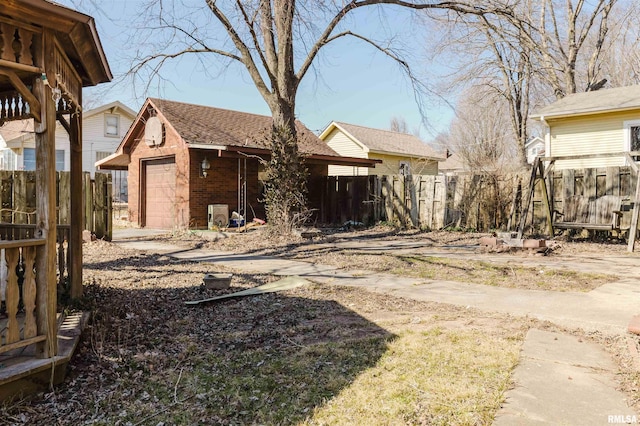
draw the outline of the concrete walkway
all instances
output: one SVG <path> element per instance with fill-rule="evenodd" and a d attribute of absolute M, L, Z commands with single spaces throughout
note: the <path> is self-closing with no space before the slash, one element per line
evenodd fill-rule
<path fill-rule="evenodd" d="M 631 317 L 640 313 L 640 258 L 620 256 L 619 264 L 626 276 L 623 280 L 605 285 L 588 293 L 570 293 L 511 289 L 441 280 L 414 279 L 364 271 L 351 273 L 329 266 L 275 257 L 239 254 L 197 249 L 187 250 L 155 241 L 133 240 L 115 241 L 124 247 L 164 254 L 179 259 L 210 262 L 245 272 L 264 273 L 284 276 L 297 275 L 316 282 L 352 286 L 412 299 L 473 307 L 485 311 L 532 317 L 549 321 L 561 326 L 618 335 L 625 334 Z M 496 418 L 497 425 L 580 424 L 607 424 L 612 419 L 636 415 L 627 406 L 623 394 L 615 390 L 614 376 L 616 369 L 608 354 L 596 345 L 582 342 L 568 335 L 531 330 L 528 334 L 522 349 L 521 362 L 512 375 L 517 387 L 507 393 L 507 402 Z M 582 270 L 596 270 L 612 273 L 612 259 L 572 259 L 570 267 Z M 531 262 L 548 268 L 569 266 L 557 258 L 532 258 Z M 389 249 L 389 242 L 368 242 L 371 252 Z M 467 258 L 481 256 L 469 253 L 455 254 Z M 438 256 L 449 256 L 439 250 Z"/>

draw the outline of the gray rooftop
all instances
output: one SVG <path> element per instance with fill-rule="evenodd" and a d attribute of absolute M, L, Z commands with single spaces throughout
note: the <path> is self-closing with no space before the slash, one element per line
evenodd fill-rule
<path fill-rule="evenodd" d="M 592 114 L 603 112 L 612 112 L 640 108 L 640 85 L 624 87 L 572 94 L 537 110 L 530 117 L 536 119 L 544 117 L 549 118 Z"/>

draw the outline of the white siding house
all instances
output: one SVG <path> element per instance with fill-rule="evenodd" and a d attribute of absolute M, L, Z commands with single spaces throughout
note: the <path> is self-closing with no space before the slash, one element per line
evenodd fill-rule
<path fill-rule="evenodd" d="M 545 157 L 566 157 L 555 162 L 555 169 L 592 168 L 629 165 L 627 158 L 623 153 L 640 151 L 640 85 L 636 85 L 569 95 L 539 110 L 529 118 L 540 120 L 546 126 L 545 143 Z M 611 154 L 622 154 L 619 156 L 611 156 Z M 566 159 L 567 155 L 575 158 Z"/>
<path fill-rule="evenodd" d="M 528 141 L 525 145 L 525 148 L 527 159 L 528 164 L 533 164 L 536 157 L 540 156 L 544 156 L 545 150 L 545 143 L 543 139 L 536 136 Z"/>
<path fill-rule="evenodd" d="M 136 116 L 135 112 L 118 100 L 83 113 L 82 133 L 83 153 L 82 170 L 90 173 L 92 178 L 96 170 L 95 163 L 113 153 L 117 148 Z M 5 123 L 0 129 L 0 170 L 35 170 L 35 137 L 32 119 Z M 70 171 L 70 146 L 68 134 L 61 124 L 57 121 L 56 140 L 56 169 L 60 171 Z M 127 181 L 125 172 L 113 172 L 113 193 L 115 198 L 126 200 Z"/>

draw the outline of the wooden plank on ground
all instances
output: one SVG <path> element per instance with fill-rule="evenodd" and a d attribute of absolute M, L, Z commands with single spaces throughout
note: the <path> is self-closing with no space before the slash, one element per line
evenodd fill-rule
<path fill-rule="evenodd" d="M 186 301 L 185 304 L 190 305 L 196 305 L 232 298 L 236 298 L 275 292 L 296 288 L 311 283 L 307 280 L 297 276 L 290 276 L 280 280 L 262 285 L 257 287 L 247 289 L 233 293 L 222 295 L 204 299 L 191 301 Z"/>

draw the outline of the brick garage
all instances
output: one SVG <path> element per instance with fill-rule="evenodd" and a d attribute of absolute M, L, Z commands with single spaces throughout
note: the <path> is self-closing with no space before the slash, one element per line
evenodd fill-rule
<path fill-rule="evenodd" d="M 257 158 L 268 159 L 270 152 L 263 139 L 272 125 L 270 117 L 234 111 L 157 99 L 147 99 L 116 153 L 100 162 L 99 167 L 104 170 L 129 170 L 129 220 L 141 226 L 168 228 L 207 228 L 208 204 L 228 204 L 229 212 L 238 211 L 248 220 L 265 217 L 264 206 L 261 202 L 260 162 Z M 340 156 L 303 125 L 298 122 L 299 148 L 307 158 L 308 168 L 311 176 L 326 176 L 329 164 L 360 166 L 374 166 L 371 160 Z M 239 200 L 243 183 L 246 183 L 246 212 L 240 211 Z M 204 177 L 201 167 L 205 158 L 210 167 Z"/>

